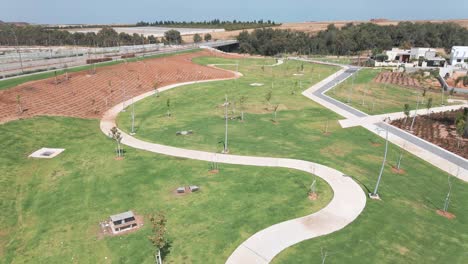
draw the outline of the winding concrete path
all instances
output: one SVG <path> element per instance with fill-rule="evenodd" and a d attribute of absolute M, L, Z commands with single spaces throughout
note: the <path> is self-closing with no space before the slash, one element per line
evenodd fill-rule
<path fill-rule="evenodd" d="M 324 235 L 340 230 L 356 219 L 363 210 L 366 204 L 366 196 L 360 186 L 352 179 L 341 172 L 329 167 L 319 164 L 302 160 L 280 158 L 260 157 L 221 154 L 202 151 L 184 149 L 147 142 L 136 138 L 121 131 L 122 135 L 122 144 L 138 149 L 172 156 L 205 161 L 254 166 L 279 167 L 295 169 L 311 173 L 312 171 L 328 183 L 333 190 L 334 195 L 330 203 L 324 208 L 310 215 L 286 221 L 269 227 L 256 233 L 240 245 L 236 249 L 228 259 L 226 263 L 232 264 L 269 263 L 275 256 L 288 247 L 305 240 Z M 116 126 L 117 115 L 123 110 L 124 105 L 129 105 L 150 96 L 154 95 L 154 91 L 151 91 L 119 104 L 104 113 L 100 123 L 100 130 L 108 136 L 111 128 Z M 189 84 L 213 81 L 218 80 L 207 80 L 209 81 L 192 82 L 176 84 L 160 88 L 160 92 L 180 86 Z M 237 77 L 241 75 L 237 73 Z"/>

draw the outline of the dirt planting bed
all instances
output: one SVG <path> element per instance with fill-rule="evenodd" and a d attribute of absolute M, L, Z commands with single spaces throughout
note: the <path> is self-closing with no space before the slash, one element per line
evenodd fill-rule
<path fill-rule="evenodd" d="M 27 118 L 40 115 L 65 116 L 84 118 L 100 118 L 104 111 L 118 103 L 140 94 L 154 89 L 154 85 L 157 81 L 159 87 L 175 83 L 202 80 L 226 78 L 234 78 L 234 73 L 211 67 L 198 65 L 192 62 L 193 57 L 206 56 L 231 57 L 236 55 L 224 54 L 205 50 L 199 52 L 184 54 L 161 58 L 149 59 L 143 61 L 133 62 L 98 68 L 95 74 L 86 71 L 68 74 L 68 80 L 63 74 L 56 79 L 52 78 L 27 83 L 5 90 L 0 91 L 0 123 L 22 118 Z"/>
<path fill-rule="evenodd" d="M 435 144 L 447 150 L 465 158 L 468 158 L 468 138 L 462 138 L 456 135 L 455 120 L 457 116 L 463 114 L 463 109 L 459 110 L 439 113 L 434 113 L 427 115 L 417 116 L 414 123 L 413 130 L 414 134 L 419 137 Z M 391 124 L 399 128 L 409 131 L 410 129 L 412 119 L 410 117 L 405 123 L 405 118 L 402 119 L 394 120 Z"/>
<path fill-rule="evenodd" d="M 385 83 L 403 86 L 422 89 L 427 88 L 436 89 L 440 89 L 441 87 L 439 83 L 436 79 L 431 78 L 426 80 L 421 81 L 405 73 L 397 72 L 390 72 L 386 71 L 380 73 L 375 77 L 374 82 L 381 83 Z"/>

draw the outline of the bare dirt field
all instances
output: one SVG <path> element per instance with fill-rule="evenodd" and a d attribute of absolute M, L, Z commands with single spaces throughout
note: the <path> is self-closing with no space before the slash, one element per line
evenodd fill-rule
<path fill-rule="evenodd" d="M 154 89 L 154 85 L 157 81 L 159 87 L 175 83 L 210 79 L 229 78 L 235 76 L 230 72 L 196 64 L 191 61 L 194 57 L 207 56 L 237 57 L 240 55 L 232 55 L 204 50 L 197 52 L 122 64 L 99 68 L 97 68 L 95 75 L 87 71 L 68 74 L 68 81 L 63 74 L 57 78 L 58 83 L 52 78 L 26 83 L 9 89 L 0 91 L 0 123 L 22 118 L 27 118 L 40 115 L 67 116 L 85 118 L 99 118 L 105 110 L 118 103 L 140 94 Z"/>
<path fill-rule="evenodd" d="M 468 138 L 464 138 L 458 137 L 454 123 L 457 116 L 463 114 L 463 109 L 459 109 L 461 110 L 438 113 L 433 113 L 429 115 L 417 116 L 413 129 L 415 135 L 433 143 L 445 149 L 463 157 L 468 159 Z M 403 119 L 393 120 L 391 124 L 407 131 L 409 130 L 411 123 L 411 119 L 407 120 Z"/>
<path fill-rule="evenodd" d="M 463 88 L 468 89 L 468 86 L 463 84 L 463 81 L 459 81 L 457 85 L 455 85 L 456 80 L 460 77 L 465 76 L 468 74 L 466 73 L 456 73 L 451 76 L 451 77 L 446 80 L 447 84 L 452 87 Z"/>
<path fill-rule="evenodd" d="M 424 79 L 419 79 L 409 74 L 398 72 L 393 72 L 385 71 L 378 74 L 374 80 L 374 82 L 381 83 L 387 83 L 414 88 L 418 88 L 422 89 L 426 88 L 433 89 L 440 89 L 441 87 L 440 83 L 436 79 L 432 77 Z"/>
<path fill-rule="evenodd" d="M 340 28 L 344 26 L 348 23 L 358 24 L 371 22 L 372 21 L 322 21 L 320 22 L 302 22 L 284 23 L 281 25 L 273 28 L 284 29 L 288 29 L 296 31 L 302 31 L 314 34 L 322 30 L 325 30 L 329 24 L 335 24 L 336 27 Z M 235 38 L 243 30 L 238 30 L 234 31 L 217 32 L 211 33 L 213 39 L 218 39 L 222 40 Z M 458 20 L 416 20 L 410 22 L 421 23 L 428 22 L 435 23 L 452 22 L 460 25 L 468 29 L 468 19 L 460 19 Z M 380 25 L 395 25 L 402 21 L 380 19 L 372 22 L 374 23 Z M 183 35 L 183 40 L 187 42 L 193 42 L 193 35 Z M 249 32 L 253 31 L 253 29 L 248 29 Z"/>

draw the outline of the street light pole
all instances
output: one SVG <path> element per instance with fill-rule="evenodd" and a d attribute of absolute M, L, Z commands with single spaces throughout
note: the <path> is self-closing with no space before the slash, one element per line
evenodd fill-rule
<path fill-rule="evenodd" d="M 377 182 L 374 190 L 373 193 L 370 194 L 371 198 L 377 198 L 378 200 L 378 190 L 381 179 L 385 165 L 387 156 L 388 146 L 388 127 L 386 130 L 386 140 L 384 157 Z"/>
<path fill-rule="evenodd" d="M 227 95 L 225 95 L 225 104 L 224 102 L 225 110 L 225 137 L 224 148 L 223 153 L 228 153 L 228 107 L 229 103 L 227 97 Z"/>

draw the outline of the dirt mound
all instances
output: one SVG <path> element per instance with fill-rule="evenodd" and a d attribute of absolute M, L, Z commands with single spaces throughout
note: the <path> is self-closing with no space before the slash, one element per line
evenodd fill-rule
<path fill-rule="evenodd" d="M 21 118 L 27 118 L 40 115 L 65 116 L 84 118 L 100 118 L 104 111 L 118 103 L 140 94 L 154 89 L 154 85 L 157 81 L 159 87 L 175 83 L 192 81 L 234 77 L 233 73 L 219 69 L 198 65 L 192 62 L 193 57 L 205 56 L 232 57 L 238 56 L 203 50 L 199 52 L 178 55 L 162 58 L 151 59 L 98 68 L 95 74 L 85 71 L 68 74 L 68 79 L 63 75 L 59 76 L 56 83 L 55 78 L 51 78 L 27 83 L 0 92 L 0 123 Z M 20 115 L 18 103 L 18 96 L 20 96 L 21 107 L 23 111 Z"/>

